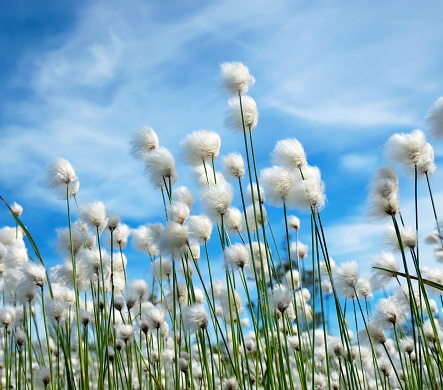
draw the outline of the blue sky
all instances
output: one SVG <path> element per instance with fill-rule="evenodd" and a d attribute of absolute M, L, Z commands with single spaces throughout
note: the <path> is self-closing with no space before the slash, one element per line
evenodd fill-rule
<path fill-rule="evenodd" d="M 65 206 L 45 186 L 46 163 L 59 156 L 68 159 L 76 169 L 81 185 L 78 199 L 82 202 L 100 200 L 132 227 L 162 218 L 161 197 L 143 175 L 142 166 L 128 154 L 131 132 L 143 125 L 153 126 L 161 143 L 176 155 L 179 173 L 179 184 L 195 186 L 189 168 L 179 163 L 179 141 L 195 129 L 213 129 L 221 133 L 223 154 L 243 149 L 242 138 L 223 126 L 227 99 L 218 86 L 219 64 L 224 61 L 241 61 L 248 65 L 257 82 L 249 93 L 256 100 L 260 115 L 259 124 L 254 133 L 259 169 L 269 165 L 269 153 L 280 138 L 295 137 L 304 144 L 310 164 L 321 168 L 328 199 L 324 217 L 331 256 L 338 262 L 354 259 L 367 270 L 370 259 L 382 249 L 383 225 L 369 223 L 367 216 L 367 188 L 374 170 L 384 164 L 383 145 L 392 133 L 425 128 L 423 119 L 429 106 L 443 93 L 443 38 L 441 23 L 443 4 L 436 1 L 418 3 L 410 1 L 334 1 L 316 2 L 294 1 L 261 1 L 175 2 L 130 0 L 124 1 L 57 1 L 12 2 L 0 15 L 0 41 L 4 54 L 0 62 L 0 194 L 9 202 L 18 201 L 24 208 L 23 220 L 34 236 L 50 266 L 60 261 L 54 252 L 55 228 L 66 225 Z M 401 177 L 401 200 L 404 217 L 412 224 L 413 184 Z M 423 184 L 420 189 L 423 232 L 433 228 L 429 201 Z M 144 256 L 130 250 L 128 273 L 134 275 L 147 265 Z M 442 175 L 438 167 L 433 183 L 437 205 L 443 201 Z M 274 227 L 282 224 L 282 210 L 269 208 Z M 13 225 L 13 221 L 4 208 L 0 208 L 0 225 Z M 307 218 L 302 216 L 301 241 L 309 242 Z M 442 143 L 434 143 L 437 165 L 442 162 Z M 434 263 L 430 250 L 422 250 L 424 262 Z"/>

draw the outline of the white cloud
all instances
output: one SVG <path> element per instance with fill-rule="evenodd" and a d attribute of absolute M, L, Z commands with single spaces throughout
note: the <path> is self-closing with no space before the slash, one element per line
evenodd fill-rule
<path fill-rule="evenodd" d="M 377 156 L 374 154 L 365 154 L 349 153 L 343 155 L 340 160 L 340 163 L 343 169 L 353 172 L 372 172 L 377 166 Z"/>

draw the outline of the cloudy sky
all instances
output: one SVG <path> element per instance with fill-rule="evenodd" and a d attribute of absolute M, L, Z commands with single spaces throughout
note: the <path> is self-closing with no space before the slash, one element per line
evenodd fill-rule
<path fill-rule="evenodd" d="M 257 82 L 249 92 L 256 101 L 261 116 L 254 134 L 259 169 L 269 166 L 269 155 L 278 139 L 295 137 L 305 146 L 309 163 L 320 167 L 326 186 L 328 202 L 323 214 L 331 256 L 338 262 L 356 259 L 367 270 L 371 258 L 383 248 L 384 226 L 370 222 L 367 217 L 368 185 L 375 169 L 385 164 L 383 145 L 392 134 L 426 127 L 423 119 L 429 106 L 443 93 L 443 37 L 441 25 L 443 3 L 435 1 L 418 2 L 406 1 L 241 1 L 227 0 L 214 2 L 182 1 L 32 1 L 16 0 L 0 13 L 0 42 L 3 53 L 0 64 L 0 194 L 9 202 L 18 201 L 24 208 L 23 220 L 40 246 L 49 266 L 61 261 L 54 252 L 55 228 L 67 225 L 65 205 L 45 186 L 46 165 L 57 156 L 67 158 L 76 169 L 81 184 L 78 200 L 82 202 L 100 200 L 132 227 L 161 219 L 163 211 L 160 193 L 152 187 L 143 174 L 143 167 L 128 154 L 131 132 L 147 124 L 158 132 L 160 143 L 176 155 L 180 184 L 196 187 L 188 168 L 180 163 L 180 140 L 195 129 L 215 129 L 222 138 L 222 154 L 237 150 L 243 153 L 242 137 L 223 126 L 227 99 L 219 87 L 219 64 L 225 61 L 240 61 L 248 65 Z M 402 208 L 407 223 L 413 224 L 413 183 L 400 175 Z M 432 211 L 424 184 L 419 187 L 421 224 L 425 233 L 433 229 Z M 135 274 L 148 268 L 144 256 L 130 251 L 128 273 Z M 432 182 L 438 207 L 443 207 L 443 175 L 438 168 Z M 269 212 L 277 234 L 281 238 L 282 211 L 277 209 Z M 301 239 L 308 243 L 310 235 L 307 216 L 302 216 Z M 0 225 L 14 225 L 13 220 L 4 207 L 0 207 Z M 434 143 L 437 165 L 443 163 L 442 143 Z M 425 263 L 434 264 L 431 249 L 421 252 Z"/>

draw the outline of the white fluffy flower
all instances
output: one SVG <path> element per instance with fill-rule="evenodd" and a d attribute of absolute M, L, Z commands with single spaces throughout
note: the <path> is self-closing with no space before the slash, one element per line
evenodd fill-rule
<path fill-rule="evenodd" d="M 79 215 L 81 219 L 89 224 L 93 228 L 100 228 L 106 226 L 107 222 L 105 205 L 101 202 L 94 202 L 92 203 L 84 203 L 79 206 Z"/>
<path fill-rule="evenodd" d="M 292 242 L 290 246 L 291 257 L 294 261 L 296 259 L 302 260 L 306 259 L 309 247 L 299 241 L 297 242 Z"/>
<path fill-rule="evenodd" d="M 252 255 L 253 253 L 252 262 L 247 263 L 247 269 L 252 275 L 256 272 L 259 279 L 262 278 L 262 271 L 266 280 L 269 276 L 269 271 L 268 266 L 266 246 L 261 242 L 260 243 L 256 242 L 252 242 Z M 263 269 L 262 267 L 263 264 Z M 254 270 L 255 266 L 255 271 Z"/>
<path fill-rule="evenodd" d="M 45 284 L 46 278 L 46 270 L 44 266 L 43 265 L 31 262 L 28 262 L 23 265 L 22 270 L 23 273 L 30 282 L 42 288 Z"/>
<path fill-rule="evenodd" d="M 379 256 L 375 257 L 371 267 L 377 267 L 382 268 L 396 272 L 400 271 L 399 270 L 399 266 L 393 254 L 388 252 L 382 252 Z M 392 273 L 385 271 L 373 268 L 372 272 L 371 281 L 374 289 L 378 289 L 382 288 L 394 278 L 397 276 Z"/>
<path fill-rule="evenodd" d="M 229 207 L 224 217 L 224 223 L 225 229 L 226 229 L 232 233 L 236 233 L 241 231 L 242 227 L 242 214 L 240 210 L 234 207 Z"/>
<path fill-rule="evenodd" d="M 172 220 L 180 224 L 184 224 L 188 218 L 190 213 L 190 210 L 188 206 L 183 202 L 174 200 L 170 203 L 169 207 L 169 211 L 171 219 Z"/>
<path fill-rule="evenodd" d="M 190 306 L 184 307 L 182 311 L 183 317 L 184 327 L 190 331 L 197 332 L 199 329 L 204 330 L 208 327 L 209 316 L 203 304 L 196 303 Z"/>
<path fill-rule="evenodd" d="M 286 200 L 289 194 L 292 187 L 293 183 L 291 176 L 288 171 L 284 168 L 280 166 L 275 166 L 263 169 L 260 176 L 260 180 L 262 184 L 268 200 L 275 205 L 282 205 Z"/>
<path fill-rule="evenodd" d="M 136 131 L 132 134 L 131 147 L 131 152 L 133 156 L 139 159 L 143 159 L 146 155 L 159 146 L 158 136 L 152 128 L 147 126 L 143 126 L 142 128 Z"/>
<path fill-rule="evenodd" d="M 325 189 L 324 183 L 321 179 L 320 171 L 317 167 L 313 167 L 307 171 L 309 171 L 309 176 L 306 175 L 304 180 L 296 180 L 291 188 L 287 198 L 287 205 L 290 207 L 294 207 L 304 211 L 310 211 L 311 207 L 319 210 L 323 208 L 325 204 L 326 197 L 324 193 Z"/>
<path fill-rule="evenodd" d="M 372 299 L 373 295 L 372 294 L 371 281 L 367 278 L 360 278 L 357 284 L 357 295 L 366 299 Z"/>
<path fill-rule="evenodd" d="M 392 326 L 401 325 L 407 320 L 408 314 L 408 310 L 393 296 L 387 298 L 383 298 L 378 301 L 377 305 L 377 309 L 373 316 L 377 324 L 378 324 L 384 329 L 392 327 Z"/>
<path fill-rule="evenodd" d="M 238 152 L 234 152 L 227 155 L 223 157 L 223 163 L 225 176 L 240 179 L 244 176 L 245 172 L 245 167 L 243 158 Z"/>
<path fill-rule="evenodd" d="M 271 307 L 276 310 L 283 314 L 292 302 L 292 293 L 290 289 L 283 285 L 277 285 L 271 290 L 270 299 Z"/>
<path fill-rule="evenodd" d="M 288 227 L 293 230 L 296 231 L 298 231 L 300 228 L 300 220 L 298 217 L 291 215 L 288 218 Z"/>
<path fill-rule="evenodd" d="M 163 147 L 158 147 L 148 154 L 145 158 L 145 170 L 149 177 L 152 183 L 157 187 L 161 188 L 165 188 L 165 182 L 167 187 L 169 185 L 169 181 L 171 181 L 171 185 L 175 184 L 177 177 L 177 172 L 175 166 L 175 160 L 171 152 L 167 149 Z"/>
<path fill-rule="evenodd" d="M 243 94 L 247 92 L 250 86 L 252 86 L 255 82 L 254 77 L 250 75 L 248 68 L 243 64 L 239 62 L 224 62 L 220 64 L 221 76 L 224 88 L 229 92 L 233 94 Z"/>
<path fill-rule="evenodd" d="M 186 247 L 189 242 L 188 226 L 179 224 L 175 222 L 169 221 L 166 225 L 160 236 L 160 249 L 166 253 L 169 253 L 174 256 L 179 256 Z"/>
<path fill-rule="evenodd" d="M 183 186 L 180 186 L 174 189 L 172 198 L 177 201 L 185 203 L 191 211 L 193 205 L 195 201 L 195 197 L 191 191 L 187 187 Z"/>
<path fill-rule="evenodd" d="M 243 124 L 244 122 L 245 131 L 253 131 L 256 127 L 258 123 L 258 112 L 257 107 L 255 101 L 252 97 L 248 96 L 243 96 L 241 99 L 241 106 L 238 98 L 233 98 L 228 101 L 228 108 L 226 112 L 225 122 L 226 126 L 234 130 L 239 132 L 243 132 Z"/>
<path fill-rule="evenodd" d="M 349 298 L 355 297 L 356 290 L 359 277 L 359 267 L 355 261 L 350 261 L 342 264 L 341 263 L 341 267 L 335 269 L 334 275 L 334 279 L 337 290 L 338 293 Z"/>
<path fill-rule="evenodd" d="M 441 270 L 437 268 L 433 268 L 426 271 L 426 279 L 432 282 L 437 283 L 441 285 L 443 285 L 443 275 Z M 429 286 L 426 286 L 430 293 L 434 295 L 438 296 L 443 294 L 443 291 Z"/>
<path fill-rule="evenodd" d="M 129 235 L 131 234 L 131 230 L 128 225 L 121 223 L 119 223 L 113 233 L 113 238 L 114 244 L 123 249 L 126 247 L 128 240 Z"/>
<path fill-rule="evenodd" d="M 23 207 L 16 202 L 13 202 L 10 207 L 11 207 L 12 212 L 18 217 L 21 216 L 21 215 L 23 211 Z"/>
<path fill-rule="evenodd" d="M 62 199 L 66 199 L 66 194 L 69 197 L 74 196 L 77 194 L 79 187 L 79 182 L 77 177 L 75 171 L 70 163 L 66 159 L 62 158 L 57 158 L 49 164 L 48 169 L 48 186 L 56 191 Z"/>
<path fill-rule="evenodd" d="M 427 165 L 423 163 L 423 158 L 428 161 L 430 157 L 430 151 L 427 146 L 425 134 L 421 130 L 417 129 L 409 133 L 397 133 L 390 137 L 386 145 L 385 152 L 387 158 L 400 164 L 408 175 L 414 175 L 415 165 Z M 426 150 L 427 147 L 427 156 L 423 156 Z M 433 152 L 432 154 L 432 161 L 433 159 Z"/>
<path fill-rule="evenodd" d="M 221 143 L 220 136 L 215 131 L 201 130 L 197 130 L 187 135 L 185 139 L 180 142 L 181 148 L 182 146 L 185 160 L 191 165 L 199 165 L 203 162 L 210 161 L 218 157 Z"/>
<path fill-rule="evenodd" d="M 120 324 L 117 328 L 117 338 L 122 340 L 126 343 L 131 340 L 134 334 L 134 330 L 132 325 L 130 325 Z"/>
<path fill-rule="evenodd" d="M 196 216 L 190 216 L 188 220 L 188 226 L 190 235 L 194 238 L 199 242 L 205 242 L 209 241 L 212 232 L 213 226 L 213 222 L 207 217 L 203 215 Z"/>
<path fill-rule="evenodd" d="M 306 157 L 305 152 L 303 147 L 299 141 L 295 139 L 285 139 L 277 142 L 277 143 L 272 153 L 273 160 L 275 163 L 283 166 L 289 170 L 299 169 L 307 165 Z"/>
<path fill-rule="evenodd" d="M 160 232 L 159 230 L 152 226 L 156 225 L 147 225 L 149 226 L 142 225 L 137 228 L 132 230 L 132 245 L 137 249 L 146 253 L 150 256 L 154 256 L 159 253 L 158 242 L 159 236 L 156 232 L 160 233 L 163 229 L 162 224 Z"/>
<path fill-rule="evenodd" d="M 285 275 L 286 282 L 289 288 L 294 289 L 298 289 L 300 286 L 300 273 L 296 270 L 288 270 Z"/>
<path fill-rule="evenodd" d="M 255 202 L 255 206 L 253 205 L 248 206 L 246 210 L 246 220 L 247 220 L 250 231 L 255 231 L 256 229 L 256 222 L 255 224 L 256 220 L 259 226 L 263 225 L 266 222 L 267 218 L 267 213 L 265 208 L 263 205 L 260 209 L 260 204 L 257 202 Z"/>
<path fill-rule="evenodd" d="M 250 183 L 247 187 L 246 197 L 246 201 L 251 204 L 254 202 L 258 202 L 259 200 L 259 196 L 260 194 L 260 199 L 262 203 L 265 201 L 265 193 L 262 187 L 257 185 L 256 183 L 253 183 L 251 188 Z"/>
<path fill-rule="evenodd" d="M 428 126 L 429 126 L 430 132 L 434 138 L 439 139 L 443 139 L 443 97 L 439 97 L 434 103 L 432 107 L 428 111 L 425 119 Z"/>
<path fill-rule="evenodd" d="M 399 230 L 403 248 L 414 249 L 417 243 L 417 238 L 415 229 L 411 227 L 405 226 L 407 227 L 399 227 Z M 400 250 L 400 244 L 394 227 L 389 226 L 387 229 L 387 244 L 394 249 Z"/>
<path fill-rule="evenodd" d="M 205 188 L 201 191 L 201 200 L 209 216 L 216 220 L 219 220 L 220 216 L 225 214 L 227 210 L 231 204 L 233 199 L 233 190 L 231 185 L 226 182 L 218 183 L 212 186 Z"/>
<path fill-rule="evenodd" d="M 250 259 L 250 249 L 244 245 L 240 244 L 235 244 L 226 248 L 224 253 L 225 257 L 225 262 L 230 265 L 235 269 L 243 269 L 249 263 Z"/>
<path fill-rule="evenodd" d="M 399 190 L 398 185 L 398 180 L 395 168 L 390 166 L 386 166 L 376 171 L 376 174 L 371 183 L 371 192 L 370 199 L 371 209 L 370 214 L 374 217 L 383 217 L 390 216 L 397 213 L 399 210 L 399 203 L 398 194 Z"/>
<path fill-rule="evenodd" d="M 436 166 L 434 162 L 434 151 L 432 146 L 428 143 L 426 143 L 425 147 L 424 147 L 421 155 L 417 163 L 417 167 L 418 175 L 421 175 L 426 174 L 430 176 L 435 172 Z"/>

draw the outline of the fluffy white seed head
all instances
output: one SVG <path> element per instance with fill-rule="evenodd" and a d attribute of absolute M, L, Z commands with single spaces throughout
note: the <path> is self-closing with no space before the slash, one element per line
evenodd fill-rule
<path fill-rule="evenodd" d="M 182 309 L 183 319 L 184 324 L 185 328 L 190 331 L 195 332 L 199 330 L 204 330 L 208 327 L 209 316 L 203 304 L 196 303 L 190 306 L 187 306 Z"/>
<path fill-rule="evenodd" d="M 152 183 L 157 187 L 165 189 L 165 182 L 168 187 L 171 181 L 171 185 L 175 184 L 178 176 L 175 166 L 175 160 L 171 152 L 167 149 L 163 147 L 158 147 L 151 152 L 146 156 L 144 160 L 145 164 L 145 171 Z"/>
<path fill-rule="evenodd" d="M 147 311 L 146 316 L 146 320 L 148 321 L 149 327 L 152 330 L 156 330 L 160 329 L 165 320 L 166 316 L 164 310 L 155 306 L 151 306 Z"/>
<path fill-rule="evenodd" d="M 228 101 L 228 107 L 226 113 L 225 122 L 226 126 L 234 130 L 239 132 L 243 132 L 243 123 L 244 121 L 245 131 L 253 131 L 256 127 L 258 123 L 258 116 L 259 116 L 255 100 L 249 96 L 242 96 L 242 104 L 240 107 L 240 102 L 238 98 L 233 98 Z"/>
<path fill-rule="evenodd" d="M 298 231 L 300 228 L 300 219 L 297 217 L 293 215 L 289 215 L 291 216 L 288 216 L 288 225 L 289 229 L 293 230 L 294 231 Z"/>
<path fill-rule="evenodd" d="M 436 139 L 443 139 L 443 97 L 439 97 L 430 108 L 427 113 L 425 120 L 429 128 L 431 135 Z"/>
<path fill-rule="evenodd" d="M 403 247 L 404 248 L 414 249 L 417 243 L 417 238 L 415 229 L 411 227 L 405 226 L 407 227 L 399 227 L 399 231 Z M 387 229 L 387 233 L 386 240 L 387 238 L 387 243 L 392 249 L 400 250 L 400 243 L 398 238 L 394 227 L 389 226 Z"/>
<path fill-rule="evenodd" d="M 388 298 L 381 298 L 378 302 L 376 311 L 373 316 L 377 324 L 378 324 L 384 329 L 390 328 L 397 325 L 401 325 L 407 320 L 408 316 L 408 312 L 407 308 L 396 299 L 395 296 L 392 296 Z"/>
<path fill-rule="evenodd" d="M 226 265 L 227 264 L 231 265 L 234 269 L 239 269 L 237 268 L 243 269 L 249 263 L 250 259 L 250 249 L 244 245 L 240 244 L 235 244 L 226 248 L 224 253 Z"/>
<path fill-rule="evenodd" d="M 142 225 L 137 228 L 132 230 L 132 245 L 137 249 L 146 253 L 150 256 L 156 256 L 159 252 L 158 242 L 159 238 L 159 232 L 163 231 L 163 226 L 159 230 L 156 225 Z"/>
<path fill-rule="evenodd" d="M 114 232 L 120 222 L 120 217 L 118 214 L 111 212 L 110 211 L 107 215 L 108 219 L 107 228 L 110 230 L 108 231 Z"/>
<path fill-rule="evenodd" d="M 262 205 L 261 209 L 259 202 L 255 202 L 255 205 L 251 205 L 246 208 L 246 217 L 250 231 L 256 231 L 257 228 L 256 223 L 257 221 L 258 227 L 259 227 L 263 225 L 266 221 L 267 219 L 267 213 L 265 207 Z"/>
<path fill-rule="evenodd" d="M 242 214 L 240 210 L 234 207 L 229 207 L 224 217 L 224 224 L 225 228 L 231 233 L 234 234 L 241 231 L 242 227 Z"/>
<path fill-rule="evenodd" d="M 385 153 L 387 158 L 401 165 L 407 174 L 413 174 L 415 169 L 415 165 L 419 163 L 423 153 L 426 143 L 426 138 L 424 133 L 421 130 L 417 129 L 409 133 L 397 133 L 390 137 L 385 148 Z"/>
<path fill-rule="evenodd" d="M 18 217 L 21 216 L 21 215 L 23 211 L 23 207 L 16 202 L 13 202 L 10 207 L 11 207 L 12 212 Z"/>
<path fill-rule="evenodd" d="M 158 148 L 159 144 L 158 136 L 152 128 L 147 126 L 143 126 L 142 128 L 136 131 L 132 134 L 131 145 L 131 153 L 134 157 L 138 159 L 142 159 L 149 153 L 155 149 Z"/>
<path fill-rule="evenodd" d="M 397 261 L 392 253 L 383 251 L 382 253 L 374 258 L 372 265 L 374 267 L 382 268 L 396 272 L 400 271 L 399 270 L 399 266 Z M 393 279 L 397 276 L 390 272 L 385 271 L 378 269 L 372 268 L 371 283 L 374 289 L 381 289 Z"/>
<path fill-rule="evenodd" d="M 432 146 L 428 143 L 426 143 L 424 147 L 421 155 L 417 163 L 417 169 L 418 175 L 422 175 L 426 174 L 430 176 L 435 172 L 436 166 L 434 162 L 434 151 Z"/>
<path fill-rule="evenodd" d="M 113 239 L 114 243 L 119 249 L 120 245 L 123 250 L 126 247 L 128 240 L 129 235 L 131 234 L 131 230 L 128 225 L 121 223 L 119 223 L 113 232 Z"/>
<path fill-rule="evenodd" d="M 75 171 L 69 161 L 63 158 L 57 158 L 49 164 L 47 169 L 48 175 L 48 185 L 51 189 L 55 190 L 61 199 L 66 199 L 66 196 L 70 197 L 76 195 L 78 191 L 79 187 L 79 182 L 77 177 Z"/>
<path fill-rule="evenodd" d="M 362 297 L 365 299 L 372 299 L 372 292 L 371 283 L 369 278 L 360 278 L 357 284 L 357 292 L 358 296 Z"/>
<path fill-rule="evenodd" d="M 190 212 L 188 205 L 180 201 L 177 201 L 173 200 L 169 206 L 169 212 L 172 220 L 180 224 L 184 224 L 189 216 Z"/>
<path fill-rule="evenodd" d="M 220 66 L 221 74 L 221 78 L 223 87 L 230 93 L 234 95 L 244 94 L 248 91 L 249 87 L 253 85 L 255 81 L 254 77 L 250 75 L 248 68 L 243 64 L 239 62 L 223 62 Z"/>
<path fill-rule="evenodd" d="M 238 152 L 234 152 L 222 157 L 223 161 L 224 173 L 226 177 L 231 178 L 235 178 L 240 179 L 244 176 L 245 172 L 245 166 L 243 158 Z"/>
<path fill-rule="evenodd" d="M 260 280 L 262 277 L 262 271 L 266 280 L 269 276 L 269 273 L 267 257 L 266 247 L 261 241 L 260 243 L 256 242 L 251 242 L 252 250 L 252 261 L 247 264 L 247 269 L 252 276 L 255 272 Z M 261 267 L 263 263 L 263 268 Z M 253 269 L 255 265 L 255 270 Z"/>
<path fill-rule="evenodd" d="M 270 298 L 271 308 L 274 310 L 278 310 L 282 315 L 292 302 L 292 293 L 290 289 L 283 285 L 276 285 L 271 291 Z"/>
<path fill-rule="evenodd" d="M 16 316 L 16 313 L 14 308 L 10 306 L 4 306 L 2 310 L 0 312 L 0 326 L 6 328 L 8 328 L 14 325 Z"/>
<path fill-rule="evenodd" d="M 425 278 L 430 281 L 438 284 L 443 285 L 443 274 L 441 270 L 437 268 L 431 268 L 425 272 L 426 276 Z M 426 286 L 427 290 L 433 295 L 438 296 L 443 294 L 443 291 L 439 289 L 430 286 Z"/>
<path fill-rule="evenodd" d="M 28 259 L 28 255 L 26 247 L 22 245 L 11 245 L 6 248 L 8 249 L 4 258 L 4 263 L 6 268 L 10 269 L 21 266 L 26 263 Z"/>
<path fill-rule="evenodd" d="M 224 215 L 231 204 L 233 199 L 233 189 L 231 185 L 226 182 L 218 183 L 212 186 L 205 188 L 201 190 L 201 200 L 209 216 L 218 221 L 222 215 Z"/>
<path fill-rule="evenodd" d="M 295 139 L 285 139 L 277 142 L 272 154 L 273 161 L 277 164 L 281 165 L 291 171 L 297 169 L 299 169 L 307 165 L 306 155 L 303 147 L 299 141 Z"/>
<path fill-rule="evenodd" d="M 262 183 L 263 187 L 268 199 L 272 204 L 280 206 L 285 202 L 289 194 L 293 184 L 292 178 L 288 171 L 284 167 L 278 166 L 274 166 L 269 168 L 263 169 L 260 176 L 260 182 Z"/>
<path fill-rule="evenodd" d="M 260 199 L 262 203 L 265 201 L 265 192 L 261 186 L 257 186 L 257 184 L 253 182 L 252 187 L 251 187 L 250 183 L 247 187 L 246 196 L 246 200 L 250 205 L 254 202 L 258 202 L 259 200 L 259 193 L 260 195 Z"/>
<path fill-rule="evenodd" d="M 134 330 L 132 325 L 126 324 L 120 324 L 117 328 L 117 338 L 122 340 L 126 343 L 131 340 L 134 334 Z"/>
<path fill-rule="evenodd" d="M 185 139 L 180 142 L 180 144 L 183 150 L 183 155 L 186 162 L 193 166 L 202 164 L 202 162 L 218 158 L 221 142 L 220 136 L 215 131 L 201 130 L 197 130 L 187 135 Z"/>
<path fill-rule="evenodd" d="M 287 284 L 289 288 L 294 289 L 298 289 L 300 286 L 300 275 L 298 271 L 296 270 L 288 270 L 285 275 L 285 279 Z"/>
<path fill-rule="evenodd" d="M 104 204 L 101 202 L 94 202 L 92 203 L 84 203 L 79 206 L 79 215 L 81 219 L 87 223 L 90 227 L 94 228 L 103 228 L 107 224 L 106 211 Z"/>
<path fill-rule="evenodd" d="M 341 264 L 341 267 L 335 269 L 334 275 L 334 279 L 338 293 L 349 298 L 354 298 L 359 278 L 359 267 L 355 261 L 351 261 Z"/>
<path fill-rule="evenodd" d="M 28 262 L 23 265 L 22 270 L 23 273 L 28 280 L 32 283 L 42 288 L 45 284 L 46 278 L 46 270 L 44 266 L 43 265 L 31 262 Z"/>
<path fill-rule="evenodd" d="M 293 184 L 287 198 L 286 204 L 290 207 L 297 208 L 302 211 L 310 211 L 311 207 L 318 210 L 322 209 L 325 205 L 326 198 L 325 193 L 325 186 L 321 178 L 320 170 L 316 167 L 312 167 L 309 170 L 309 176 L 305 175 L 305 180 L 296 180 Z"/>
<path fill-rule="evenodd" d="M 292 259 L 304 260 L 307 256 L 309 248 L 309 247 L 299 241 L 297 242 L 292 242 L 290 247 L 291 255 Z"/>
<path fill-rule="evenodd" d="M 186 249 L 189 239 L 188 226 L 184 225 L 171 221 L 169 221 L 166 225 L 160 236 L 160 240 L 159 242 L 161 251 L 175 256 L 179 255 L 182 251 Z"/>
<path fill-rule="evenodd" d="M 190 235 L 196 240 L 203 243 L 209 241 L 212 232 L 213 226 L 213 222 L 209 218 L 204 215 L 198 215 L 196 216 L 190 216 L 188 220 L 188 226 Z"/>
<path fill-rule="evenodd" d="M 195 201 L 195 197 L 188 187 L 182 186 L 180 186 L 174 189 L 172 198 L 176 201 L 185 203 L 191 211 L 193 205 Z"/>
<path fill-rule="evenodd" d="M 396 214 L 399 210 L 399 202 L 398 193 L 399 191 L 397 174 L 394 167 L 390 166 L 386 166 L 376 171 L 376 173 L 371 183 L 370 205 L 370 215 L 375 218 L 380 218 Z"/>

